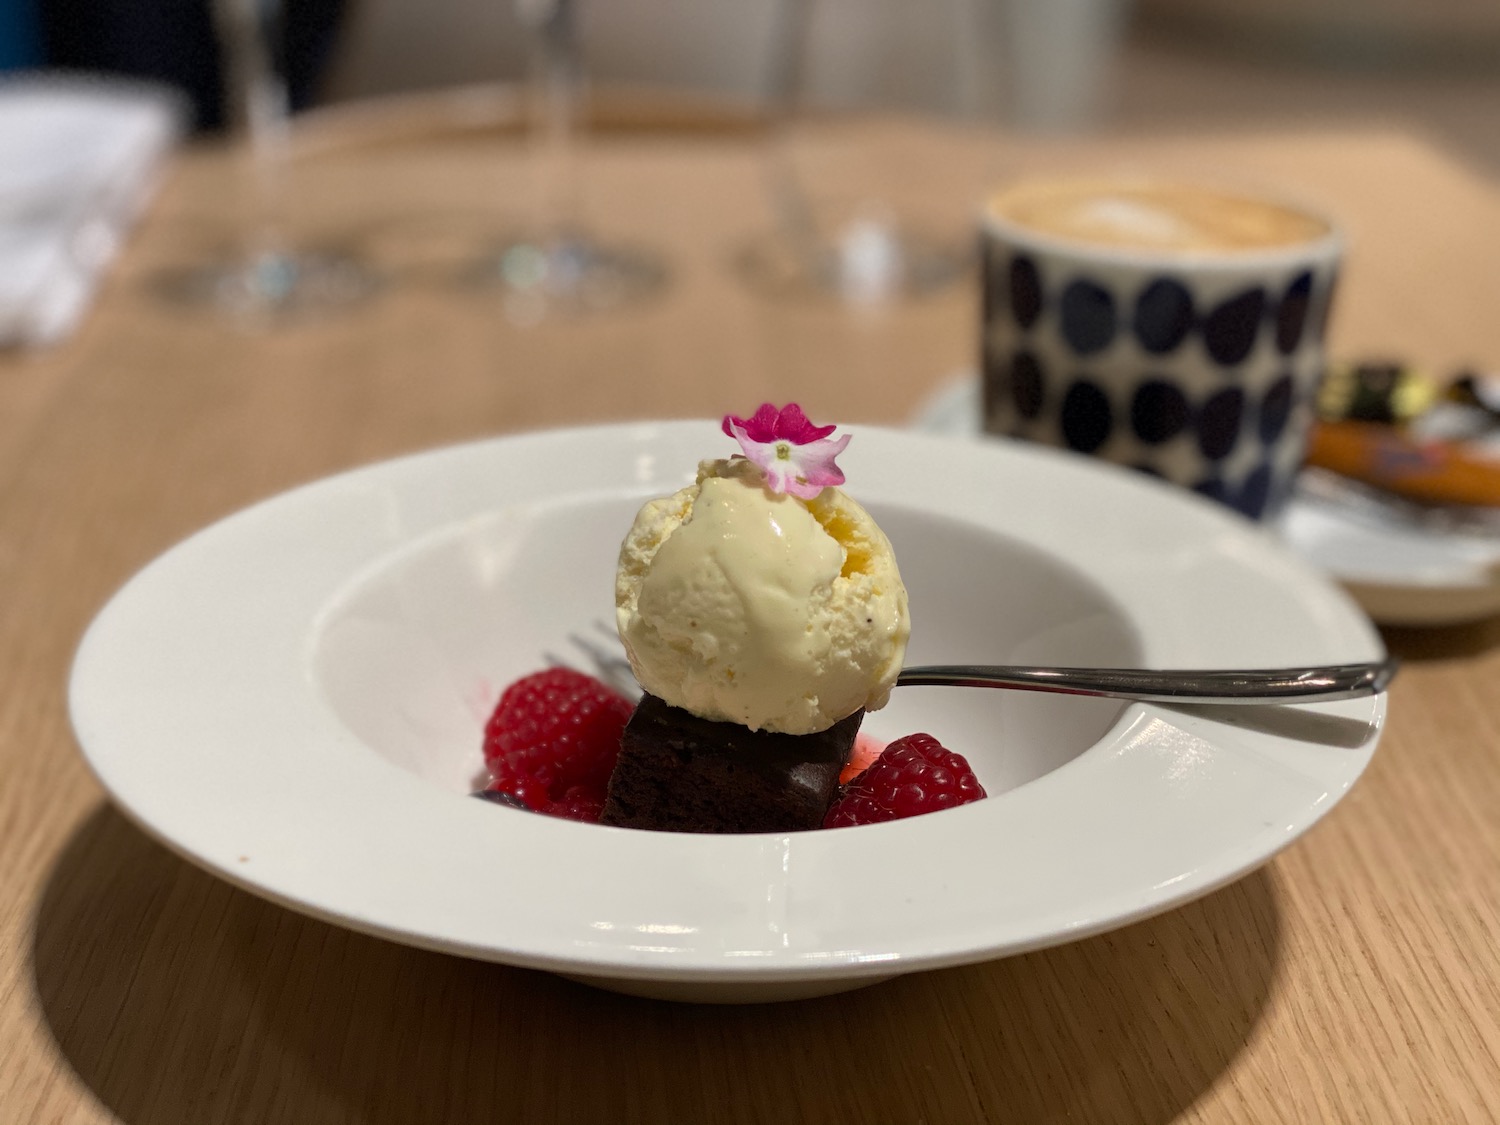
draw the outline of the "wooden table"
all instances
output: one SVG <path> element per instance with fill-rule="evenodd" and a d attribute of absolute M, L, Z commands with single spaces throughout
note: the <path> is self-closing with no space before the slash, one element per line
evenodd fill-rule
<path fill-rule="evenodd" d="M 765 224 L 752 139 L 651 135 L 610 137 L 590 160 L 589 209 L 598 225 L 668 250 L 676 273 L 666 297 L 633 312 L 571 324 L 511 325 L 487 298 L 446 286 L 444 265 L 515 212 L 526 177 L 516 151 L 474 135 L 322 147 L 294 175 L 299 232 L 352 240 L 401 272 L 397 284 L 357 314 L 267 335 L 246 334 L 160 304 L 149 285 L 154 271 L 212 248 L 231 230 L 232 163 L 211 149 L 183 156 L 78 338 L 45 355 L 0 357 L 0 1101 L 0 1123 L 255 1123 L 614 1122 L 1416 1122 L 1494 1120 L 1500 1112 L 1500 624 L 1386 634 L 1408 665 L 1392 692 L 1390 728 L 1367 776 L 1323 824 L 1262 870 L 1195 904 L 1101 937 L 1009 960 L 910 977 L 843 996 L 769 1007 L 704 1009 L 622 998 L 537 973 L 412 950 L 306 919 L 222 884 L 147 839 L 104 801 L 71 739 L 63 693 L 71 653 L 90 616 L 126 577 L 180 537 L 248 502 L 352 464 L 468 438 L 560 423 L 662 415 L 708 415 L 796 397 L 817 417 L 900 423 L 973 356 L 974 293 L 967 289 L 894 311 L 773 302 L 748 291 L 727 268 L 739 242 Z M 955 216 L 969 213 L 984 181 L 1017 168 L 1123 163 L 1251 178 L 1324 201 L 1344 218 L 1354 241 L 1335 332 L 1344 353 L 1396 352 L 1445 371 L 1465 360 L 1500 364 L 1500 192 L 1417 139 L 1383 132 L 1046 145 L 881 126 L 859 138 L 873 152 L 922 150 L 914 182 Z"/>

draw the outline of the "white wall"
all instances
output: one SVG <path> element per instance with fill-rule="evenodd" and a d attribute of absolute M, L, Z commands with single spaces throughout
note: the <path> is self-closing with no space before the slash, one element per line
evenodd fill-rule
<path fill-rule="evenodd" d="M 807 87 L 819 102 L 873 104 L 945 113 L 962 108 L 994 113 L 1000 98 L 1001 53 L 996 16 L 998 0 L 807 0 L 812 4 L 807 56 Z M 689 87 L 757 102 L 765 96 L 771 76 L 771 56 L 783 0 L 582 0 L 580 9 L 588 68 L 597 80 Z M 329 96 L 340 99 L 523 77 L 526 65 L 525 39 L 512 13 L 512 0 L 354 0 L 329 84 Z"/>

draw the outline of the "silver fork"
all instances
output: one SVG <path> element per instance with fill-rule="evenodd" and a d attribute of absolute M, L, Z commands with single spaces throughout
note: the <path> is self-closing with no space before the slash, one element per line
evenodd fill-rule
<path fill-rule="evenodd" d="M 1394 657 L 1374 662 L 1302 667 L 1240 670 L 1161 670 L 1113 668 L 970 665 L 916 666 L 902 669 L 895 686 L 947 686 L 1001 688 L 1144 701 L 1228 705 L 1329 702 L 1371 696 L 1386 691 L 1399 666 Z M 571 633 L 568 640 L 592 661 L 596 674 L 618 690 L 634 699 L 642 693 L 627 660 L 621 652 L 616 632 L 597 620 L 593 627 L 609 642 Z M 548 653 L 549 664 L 564 665 L 568 663 Z"/>
<path fill-rule="evenodd" d="M 591 624 L 602 639 L 596 639 L 576 633 L 569 633 L 567 640 L 593 664 L 592 672 L 611 687 L 632 700 L 640 699 L 642 690 L 627 659 L 623 653 L 616 630 L 598 619 Z M 571 667 L 574 663 L 549 652 L 543 655 L 548 664 L 555 667 Z"/>

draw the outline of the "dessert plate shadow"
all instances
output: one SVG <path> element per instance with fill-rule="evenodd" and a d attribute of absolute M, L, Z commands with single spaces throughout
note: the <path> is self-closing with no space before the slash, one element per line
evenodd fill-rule
<path fill-rule="evenodd" d="M 732 453 L 715 422 L 640 423 L 512 436 L 372 465 L 297 489 L 211 525 L 146 567 L 101 610 L 79 647 L 70 684 L 71 715 L 84 756 L 115 801 L 147 831 L 193 862 L 254 893 L 328 921 L 425 948 L 556 972 L 620 991 L 689 1001 L 752 1002 L 834 993 L 900 974 L 998 957 L 1092 935 L 1197 897 L 1259 866 L 1333 808 L 1368 763 L 1383 724 L 1385 696 L 1296 708 L 1309 722 L 1048 694 L 905 687 L 864 728 L 884 739 L 924 729 L 969 758 L 991 796 L 972 805 L 902 822 L 831 831 L 716 837 L 630 831 L 555 820 L 468 798 L 482 767 L 481 726 L 500 689 L 610 613 L 617 548 L 640 502 L 690 482 L 699 459 Z M 1183 492 L 1048 450 L 851 426 L 854 439 L 841 461 L 850 485 L 891 537 L 912 600 L 911 662 L 1225 668 L 1350 663 L 1381 658 L 1380 639 L 1350 598 L 1259 529 Z"/>

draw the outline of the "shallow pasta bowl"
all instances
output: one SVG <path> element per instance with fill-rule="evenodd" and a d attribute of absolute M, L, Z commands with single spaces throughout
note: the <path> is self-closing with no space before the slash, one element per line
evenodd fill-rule
<path fill-rule="evenodd" d="M 1197 712 L 1163 705 L 949 688 L 903 688 L 864 728 L 883 739 L 924 729 L 970 759 L 991 797 L 958 809 L 885 825 L 805 833 L 712 837 L 629 831 L 556 820 L 469 799 L 481 769 L 481 725 L 499 690 L 610 610 L 617 547 L 640 501 L 689 482 L 700 458 L 730 453 L 715 423 L 668 422 L 536 433 L 455 447 L 370 466 L 303 487 L 229 517 L 175 547 L 128 582 L 87 630 L 72 671 L 71 708 L 79 743 L 106 790 L 139 825 L 180 854 L 251 892 L 323 919 L 415 946 L 558 972 L 620 990 L 687 1000 L 767 1000 L 834 992 L 903 973 L 994 958 L 1092 934 L 1185 902 L 1254 869 L 1330 810 L 1370 760 L 1386 710 L 1384 696 L 1309 707 Z M 912 663 L 1090 664 L 1188 668 L 1272 667 L 1378 659 L 1380 640 L 1351 600 L 1251 524 L 1171 487 L 1051 450 L 855 427 L 842 463 L 850 484 L 892 538 L 912 600 Z"/>

